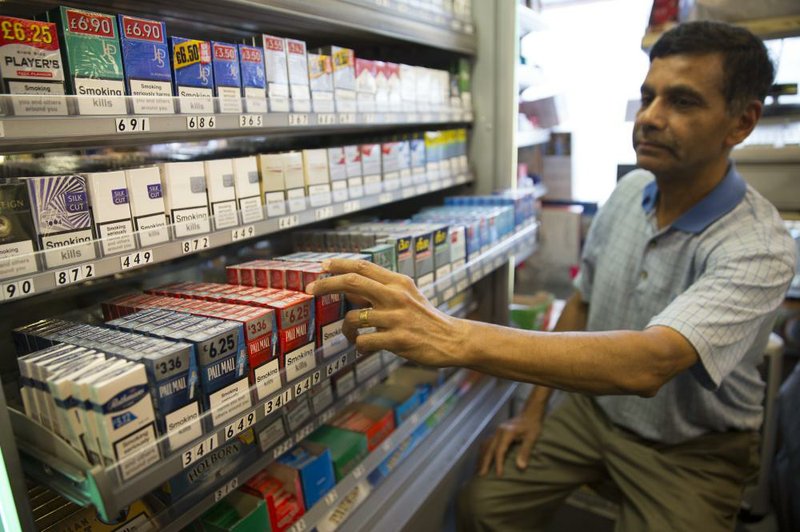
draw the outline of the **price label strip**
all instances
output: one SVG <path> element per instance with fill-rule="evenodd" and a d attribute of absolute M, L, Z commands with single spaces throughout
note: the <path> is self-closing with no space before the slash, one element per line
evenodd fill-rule
<path fill-rule="evenodd" d="M 256 420 L 256 411 L 252 410 L 225 427 L 224 433 L 226 441 L 231 439 L 255 424 Z"/>
<path fill-rule="evenodd" d="M 381 193 L 379 197 L 379 202 L 380 204 L 384 204 L 392 202 L 394 198 L 392 194 L 390 193 Z"/>
<path fill-rule="evenodd" d="M 142 250 L 135 253 L 120 257 L 120 266 L 122 270 L 125 270 L 153 263 L 154 261 L 154 255 L 152 250 Z"/>
<path fill-rule="evenodd" d="M 309 115 L 304 113 L 290 113 L 288 118 L 289 126 L 309 126 Z"/>
<path fill-rule="evenodd" d="M 186 121 L 187 129 L 192 130 L 201 130 L 216 129 L 216 117 L 213 115 L 195 115 L 193 116 L 187 116 Z"/>
<path fill-rule="evenodd" d="M 31 295 L 35 293 L 35 286 L 32 278 L 28 278 L 15 281 L 2 285 L 2 295 L 0 295 L 0 300 L 11 300 Z"/>
<path fill-rule="evenodd" d="M 241 240 L 247 239 L 255 236 L 255 229 L 253 225 L 248 225 L 250 226 L 245 226 L 236 228 L 232 230 L 231 235 L 231 240 L 234 242 Z"/>
<path fill-rule="evenodd" d="M 266 402 L 264 406 L 264 410 L 265 416 L 271 415 L 272 413 L 276 412 L 282 408 L 292 400 L 292 389 L 288 388 L 281 393 L 273 397 Z"/>
<path fill-rule="evenodd" d="M 210 238 L 206 236 L 207 237 L 202 237 L 191 239 L 186 240 L 181 243 L 181 249 L 183 254 L 188 254 L 203 250 L 210 248 Z"/>
<path fill-rule="evenodd" d="M 361 210 L 361 204 L 360 200 L 351 200 L 344 203 L 343 209 L 345 213 L 351 213 L 356 211 Z"/>
<path fill-rule="evenodd" d="M 75 267 L 61 270 L 55 272 L 55 281 L 57 286 L 63 286 L 80 282 L 87 279 L 95 277 L 96 273 L 96 269 L 94 264 L 86 264 Z"/>
<path fill-rule="evenodd" d="M 326 376 L 329 377 L 337 372 L 347 366 L 347 362 L 348 358 L 346 354 L 341 356 L 337 360 L 330 364 L 326 368 Z"/>
<path fill-rule="evenodd" d="M 237 488 L 239 484 L 238 478 L 234 478 L 222 487 L 215 491 L 214 496 L 214 501 L 218 502 L 229 494 Z"/>
<path fill-rule="evenodd" d="M 337 119 L 336 114 L 330 113 L 323 113 L 317 115 L 317 125 L 337 125 Z"/>
<path fill-rule="evenodd" d="M 315 220 L 319 221 L 325 219 L 332 217 L 334 215 L 333 206 L 327 206 L 325 207 L 319 208 L 315 210 Z"/>
<path fill-rule="evenodd" d="M 263 127 L 264 121 L 263 115 L 259 114 L 240 114 L 239 125 L 240 128 L 256 128 Z"/>
<path fill-rule="evenodd" d="M 188 467 L 193 463 L 202 458 L 206 454 L 210 452 L 218 446 L 217 434 L 215 433 L 195 446 L 189 449 L 182 454 L 182 464 L 184 469 Z"/>
<path fill-rule="evenodd" d="M 131 117 L 127 118 L 119 118 L 115 119 L 115 132 L 121 134 L 142 132 L 146 132 L 150 131 L 150 120 L 145 117 Z"/>
<path fill-rule="evenodd" d="M 299 217 L 296 215 L 290 215 L 292 216 L 287 216 L 279 218 L 278 223 L 278 229 L 287 229 L 299 225 Z"/>

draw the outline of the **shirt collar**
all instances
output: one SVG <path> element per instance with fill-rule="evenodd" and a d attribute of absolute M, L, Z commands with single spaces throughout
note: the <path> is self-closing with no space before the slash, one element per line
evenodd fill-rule
<path fill-rule="evenodd" d="M 719 184 L 708 194 L 675 221 L 672 225 L 675 229 L 691 233 L 700 233 L 717 220 L 735 208 L 744 197 L 747 187 L 745 182 L 736 170 L 735 165 L 731 161 L 727 174 Z M 657 182 L 654 180 L 646 185 L 643 191 L 642 206 L 646 213 L 650 214 L 654 211 L 658 197 L 658 191 Z"/>

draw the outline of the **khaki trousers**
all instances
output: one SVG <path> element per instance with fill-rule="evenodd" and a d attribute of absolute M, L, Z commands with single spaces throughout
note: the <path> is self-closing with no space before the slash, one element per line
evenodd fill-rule
<path fill-rule="evenodd" d="M 503 478 L 498 478 L 493 471 L 486 476 L 473 478 L 461 493 L 459 503 L 459 522 L 461 531 L 525 531 L 542 530 L 560 505 L 573 490 L 585 484 L 595 484 L 610 479 L 623 493 L 620 512 L 615 531 L 693 531 L 708 532 L 733 530 L 745 483 L 758 469 L 758 434 L 754 432 L 737 432 L 708 434 L 681 444 L 665 445 L 648 441 L 614 425 L 589 397 L 573 394 L 545 419 L 540 437 L 534 446 L 527 469 L 520 472 L 514 464 L 515 446 L 508 451 Z"/>

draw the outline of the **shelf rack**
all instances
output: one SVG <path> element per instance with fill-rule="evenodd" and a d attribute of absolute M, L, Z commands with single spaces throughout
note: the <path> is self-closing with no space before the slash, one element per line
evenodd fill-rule
<path fill-rule="evenodd" d="M 795 16 L 791 16 L 760 19 L 741 21 L 733 21 L 730 23 L 746 28 L 764 40 L 784 38 L 792 37 L 800 35 L 800 15 Z M 660 31 L 654 32 L 648 32 L 642 37 L 641 46 L 643 50 L 647 51 L 651 48 L 664 32 L 668 30 L 676 24 L 672 24 Z"/>

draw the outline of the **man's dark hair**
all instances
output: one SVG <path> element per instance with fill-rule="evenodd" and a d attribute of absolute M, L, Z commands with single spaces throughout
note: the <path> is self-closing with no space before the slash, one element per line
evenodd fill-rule
<path fill-rule="evenodd" d="M 773 82 L 775 71 L 764 43 L 757 37 L 746 29 L 719 22 L 700 21 L 683 23 L 664 33 L 650 50 L 650 60 L 681 54 L 695 54 L 720 53 L 723 57 L 723 85 L 722 90 L 729 110 L 738 110 L 749 101 L 755 99 L 763 102 Z"/>

